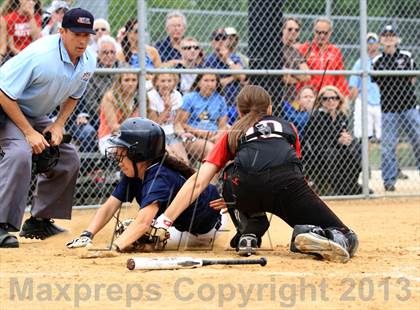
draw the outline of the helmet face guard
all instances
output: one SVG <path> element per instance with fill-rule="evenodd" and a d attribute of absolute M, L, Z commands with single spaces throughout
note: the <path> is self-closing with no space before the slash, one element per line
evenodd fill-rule
<path fill-rule="evenodd" d="M 117 164 L 121 162 L 122 162 L 123 158 L 127 156 L 126 155 L 125 152 L 118 151 L 120 150 L 118 149 L 122 147 L 116 146 L 111 146 L 105 149 L 105 157 L 110 160 L 117 163 Z"/>

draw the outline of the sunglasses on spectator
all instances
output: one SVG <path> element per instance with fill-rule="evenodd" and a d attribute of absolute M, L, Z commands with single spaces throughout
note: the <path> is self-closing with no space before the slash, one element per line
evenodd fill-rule
<path fill-rule="evenodd" d="M 184 50 L 193 50 L 191 49 L 195 50 L 199 50 L 200 48 L 201 47 L 194 45 L 190 45 L 192 46 L 182 46 L 181 49 Z"/>
<path fill-rule="evenodd" d="M 293 32 L 293 31 L 297 33 L 300 31 L 300 28 L 287 28 L 288 33 L 289 32 Z"/>
<path fill-rule="evenodd" d="M 100 31 L 105 32 L 108 30 L 105 28 L 98 28 L 94 29 L 95 32 L 99 32 Z"/>
<path fill-rule="evenodd" d="M 103 50 L 100 52 L 106 55 L 110 55 L 108 54 L 115 55 L 116 53 L 116 51 L 114 50 Z"/>
<path fill-rule="evenodd" d="M 315 34 L 318 35 L 325 35 L 325 36 L 329 34 L 330 31 L 321 31 L 315 30 Z"/>
<path fill-rule="evenodd" d="M 330 101 L 334 101 L 332 100 L 336 101 L 340 100 L 340 97 L 338 96 L 334 96 L 326 97 L 328 96 L 324 96 L 320 99 L 323 99 L 321 100 L 325 102 Z"/>
<path fill-rule="evenodd" d="M 215 35 L 213 38 L 213 40 L 218 41 L 222 41 L 228 38 L 226 36 L 222 34 L 217 34 L 219 35 Z"/>
<path fill-rule="evenodd" d="M 390 32 L 386 33 L 384 33 L 380 36 L 387 37 L 395 37 L 396 35 L 394 33 Z"/>

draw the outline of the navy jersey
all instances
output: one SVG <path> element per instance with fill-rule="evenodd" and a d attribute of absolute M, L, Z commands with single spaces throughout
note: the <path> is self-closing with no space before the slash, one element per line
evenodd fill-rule
<path fill-rule="evenodd" d="M 128 178 L 124 174 L 112 195 L 122 202 L 132 202 L 134 197 L 139 204 L 141 209 L 155 202 L 159 202 L 159 210 L 157 216 L 163 213 L 170 204 L 186 180 L 180 173 L 163 165 L 157 163 L 146 169 L 145 173 L 144 180 L 137 178 Z M 209 232 L 220 220 L 220 213 L 209 207 L 209 201 L 220 198 L 220 196 L 215 186 L 209 185 L 196 201 L 191 204 L 174 222 L 174 227 L 181 231 L 189 231 L 194 234 L 203 234 Z M 194 220 L 191 224 L 191 222 L 194 216 Z"/>

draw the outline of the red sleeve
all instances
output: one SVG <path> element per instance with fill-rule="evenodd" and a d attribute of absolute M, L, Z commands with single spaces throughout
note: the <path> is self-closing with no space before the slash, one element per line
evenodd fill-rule
<path fill-rule="evenodd" d="M 304 44 L 299 44 L 297 48 L 300 53 L 303 57 L 305 57 L 305 53 L 306 54 L 309 47 L 309 42 L 305 42 Z M 305 60 L 306 62 L 306 59 Z"/>
<path fill-rule="evenodd" d="M 204 161 L 204 162 L 208 162 L 213 164 L 215 165 L 220 169 L 221 169 L 225 166 L 228 161 L 234 158 L 234 156 L 229 152 L 228 143 L 228 133 L 225 133 L 219 140 L 216 144 L 212 150 L 208 155 Z"/>
<path fill-rule="evenodd" d="M 300 160 L 301 158 L 301 147 L 297 129 L 291 122 L 290 124 L 292 128 L 295 133 L 296 137 L 295 145 L 294 146 L 296 153 L 297 156 Z"/>
<path fill-rule="evenodd" d="M 42 19 L 41 15 L 37 14 L 36 13 L 35 18 L 36 22 L 39 27 L 41 28 L 42 24 Z"/>

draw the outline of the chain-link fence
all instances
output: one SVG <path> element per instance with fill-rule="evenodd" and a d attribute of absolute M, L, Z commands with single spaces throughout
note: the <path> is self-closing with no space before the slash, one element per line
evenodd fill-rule
<path fill-rule="evenodd" d="M 97 204 L 105 199 L 118 181 L 119 172 L 103 157 L 109 135 L 117 131 L 120 123 L 132 114 L 146 116 L 163 125 L 167 138 L 167 150 L 195 168 L 221 135 L 238 118 L 234 98 L 245 84 L 260 84 L 272 94 L 274 115 L 285 117 L 297 127 L 302 145 L 302 157 L 306 174 L 311 185 L 323 196 L 419 194 L 420 138 L 419 102 L 418 71 L 413 65 L 420 62 L 419 47 L 420 3 L 415 0 L 401 2 L 312 0 L 282 1 L 249 0 L 231 1 L 220 0 L 194 1 L 182 0 L 162 1 L 73 0 L 69 2 L 72 7 L 81 6 L 91 11 L 97 20 L 91 46 L 98 55 L 98 68 L 67 127 L 79 152 L 82 164 L 76 192 L 76 204 Z M 43 26 L 50 25 L 53 33 L 58 21 L 50 22 L 60 5 L 52 8 L 47 0 L 44 7 Z M 371 69 L 382 73 L 370 73 Z"/>

